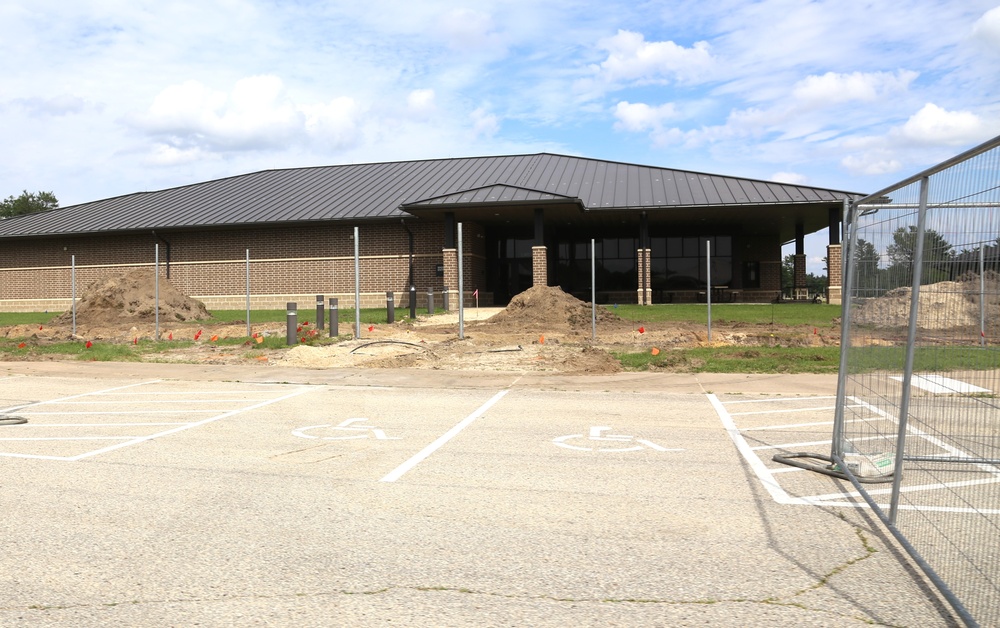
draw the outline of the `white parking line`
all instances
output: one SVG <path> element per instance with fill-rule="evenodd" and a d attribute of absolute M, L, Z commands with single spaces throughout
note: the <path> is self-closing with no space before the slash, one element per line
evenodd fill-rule
<path fill-rule="evenodd" d="M 77 416 L 150 415 L 154 414 L 193 415 L 213 414 L 213 416 L 195 421 L 160 421 L 116 423 L 33 423 L 7 428 L 1 441 L 81 441 L 114 440 L 115 444 L 72 456 L 62 456 L 0 452 L 0 457 L 8 457 L 68 461 L 76 461 L 186 430 L 283 401 L 320 388 L 308 386 L 303 386 L 285 394 L 220 413 L 218 409 L 193 409 L 183 407 L 187 403 L 247 403 L 248 399 L 230 399 L 233 394 L 264 394 L 273 395 L 280 391 L 272 388 L 234 391 L 205 391 L 201 392 L 181 391 L 137 391 L 132 389 L 159 383 L 163 380 L 152 380 L 134 384 L 63 397 L 51 400 L 21 404 L 14 408 L 21 417 L 62 416 Z M 18 433 L 29 433 L 40 428 L 94 428 L 157 427 L 169 428 L 152 434 L 144 435 L 121 434 L 117 435 L 44 436 L 18 437 Z M 50 404 L 103 404 L 110 406 L 139 405 L 137 409 L 125 411 L 116 410 L 100 411 L 36 411 L 32 408 Z M 220 399 L 175 399 L 169 402 L 176 406 L 171 410 L 151 410 L 144 407 L 151 402 L 141 397 L 161 394 L 190 396 L 199 394 L 226 395 Z M 91 401 L 77 401 L 85 397 L 103 396 L 127 395 L 129 400 Z"/>
<path fill-rule="evenodd" d="M 510 389 L 506 389 L 499 392 L 475 411 L 453 427 L 447 432 L 380 480 L 380 482 L 395 482 L 407 472 L 429 456 L 459 433 L 483 414 L 508 393 Z"/>
<path fill-rule="evenodd" d="M 732 405 L 754 403 L 790 402 L 801 401 L 812 401 L 830 399 L 836 399 L 836 396 L 811 396 L 807 397 L 786 397 L 766 398 L 743 400 L 726 401 L 725 405 Z"/>

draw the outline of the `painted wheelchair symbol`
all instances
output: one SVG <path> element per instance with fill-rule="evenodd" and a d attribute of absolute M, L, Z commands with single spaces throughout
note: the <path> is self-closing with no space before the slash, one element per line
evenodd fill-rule
<path fill-rule="evenodd" d="M 371 425 L 355 425 L 356 423 L 369 421 L 365 418 L 351 418 L 335 426 L 327 424 L 304 427 L 293 430 L 292 434 L 299 437 L 311 439 L 338 440 L 365 439 L 372 435 L 378 440 L 398 440 L 402 437 L 388 437 L 383 430 Z M 321 436 L 305 433 L 309 431 L 325 429 L 329 431 L 348 432 L 349 434 L 330 436 Z"/>
<path fill-rule="evenodd" d="M 590 428 L 589 437 L 582 434 L 576 434 L 557 437 L 552 441 L 555 445 L 569 449 L 584 451 L 619 452 L 639 451 L 647 448 L 662 452 L 675 451 L 685 451 L 677 448 L 669 449 L 645 439 L 634 438 L 633 436 L 616 434 L 604 434 L 613 428 L 606 426 L 595 426 Z M 624 444 L 634 441 L 637 445 L 625 447 L 606 446 L 607 443 L 617 443 Z M 585 446 L 571 444 L 567 441 L 586 438 Z"/>

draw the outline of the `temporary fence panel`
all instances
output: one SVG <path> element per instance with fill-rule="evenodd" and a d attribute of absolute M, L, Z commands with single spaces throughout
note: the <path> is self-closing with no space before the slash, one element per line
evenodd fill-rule
<path fill-rule="evenodd" d="M 849 210 L 840 384 L 832 456 L 891 527 L 968 624 L 1000 625 L 1000 344 L 1000 137 L 853 204 Z"/>

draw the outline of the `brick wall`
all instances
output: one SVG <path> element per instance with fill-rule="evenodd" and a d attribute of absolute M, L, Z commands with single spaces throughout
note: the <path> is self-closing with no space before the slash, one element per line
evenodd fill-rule
<path fill-rule="evenodd" d="M 204 301 L 209 308 L 238 309 L 246 305 L 247 248 L 250 256 L 250 290 L 252 307 L 281 308 L 290 300 L 314 305 L 317 294 L 340 298 L 341 307 L 354 307 L 354 226 L 321 225 L 302 227 L 207 231 L 158 234 L 101 235 L 90 237 L 6 241 L 0 249 L 0 311 L 66 310 L 71 306 L 71 258 L 75 256 L 77 297 L 90 283 L 102 277 L 153 264 L 158 243 L 161 272 L 166 273 L 168 254 L 170 281 L 183 293 Z M 397 306 L 408 307 L 409 248 L 407 231 L 399 222 L 359 225 L 359 245 L 362 307 L 384 306 L 386 290 L 395 291 Z M 443 223 L 412 223 L 408 224 L 414 238 L 414 278 L 419 302 L 425 303 L 428 287 L 440 293 L 444 279 L 436 276 L 436 266 L 442 263 Z M 481 226 L 463 224 L 467 291 L 481 287 L 480 303 L 485 297 L 485 240 Z"/>
<path fill-rule="evenodd" d="M 651 249 L 637 249 L 637 270 L 638 274 L 637 303 L 645 305 L 652 304 L 651 271 Z"/>
<path fill-rule="evenodd" d="M 844 271 L 842 256 L 842 245 L 827 245 L 828 275 L 828 302 L 832 304 L 841 304 L 842 298 Z"/>
<path fill-rule="evenodd" d="M 533 286 L 548 286 L 547 265 L 547 248 L 544 246 L 534 246 L 532 249 L 532 260 Z"/>

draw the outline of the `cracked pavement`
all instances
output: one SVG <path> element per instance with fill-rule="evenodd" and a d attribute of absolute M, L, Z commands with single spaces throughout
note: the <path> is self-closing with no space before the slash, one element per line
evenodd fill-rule
<path fill-rule="evenodd" d="M 420 626 L 587 626 L 954 625 L 950 615 L 867 510 L 776 504 L 737 452 L 706 398 L 705 391 L 828 393 L 834 378 L 656 376 L 558 377 L 328 370 L 214 369 L 176 365 L 21 364 L 0 371 L 0 407 L 20 406 L 29 423 L 0 429 L 0 456 L 4 537 L 0 544 L 0 626 L 306 626 L 398 624 Z M 836 480 L 815 475 L 816 492 L 836 490 Z"/>

